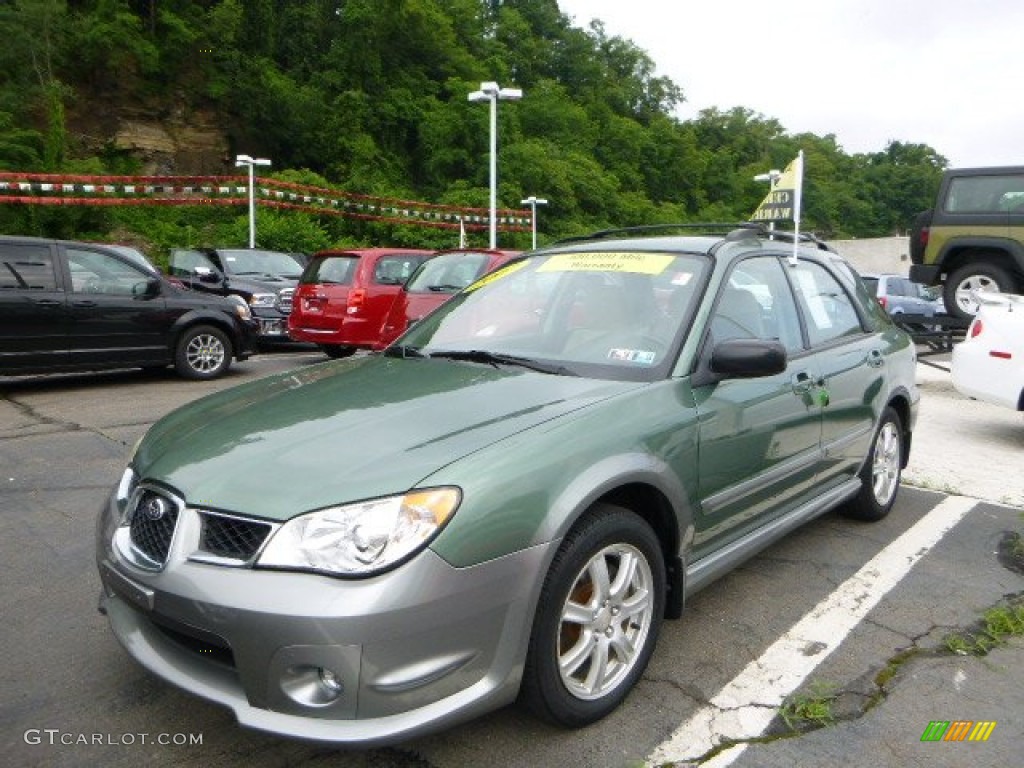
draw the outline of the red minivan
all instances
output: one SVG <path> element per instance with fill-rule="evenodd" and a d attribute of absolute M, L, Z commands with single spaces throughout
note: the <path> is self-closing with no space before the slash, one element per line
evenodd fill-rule
<path fill-rule="evenodd" d="M 404 332 L 408 326 L 414 323 L 482 276 L 520 255 L 520 251 L 455 249 L 437 252 L 433 258 L 421 265 L 395 297 L 383 325 L 380 337 L 380 349 L 388 345 Z"/>
<path fill-rule="evenodd" d="M 422 263 L 433 256 L 434 251 L 396 248 L 369 248 L 346 250 L 328 250 L 315 253 L 304 269 L 292 299 L 292 310 L 288 319 L 288 333 L 291 340 L 316 343 L 329 357 L 338 358 L 353 354 L 356 350 L 382 348 L 380 338 L 385 318 L 395 298 L 406 281 Z"/>

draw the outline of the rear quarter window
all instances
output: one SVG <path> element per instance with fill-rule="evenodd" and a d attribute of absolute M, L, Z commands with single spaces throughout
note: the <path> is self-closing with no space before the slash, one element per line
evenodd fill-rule
<path fill-rule="evenodd" d="M 372 279 L 374 283 L 386 285 L 403 285 L 419 265 L 425 260 L 427 256 L 415 255 L 395 255 L 381 257 L 375 265 Z"/>
<path fill-rule="evenodd" d="M 0 290 L 7 291 L 29 290 L 42 291 L 56 291 L 56 279 L 51 250 L 46 246 L 30 244 L 0 244 Z"/>

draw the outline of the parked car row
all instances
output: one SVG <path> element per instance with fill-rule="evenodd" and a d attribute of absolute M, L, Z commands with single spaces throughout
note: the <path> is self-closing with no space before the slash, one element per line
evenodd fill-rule
<path fill-rule="evenodd" d="M 436 252 L 408 249 L 369 248 L 365 249 L 323 251 L 314 255 L 300 277 L 288 321 L 288 333 L 293 340 L 318 344 L 331 358 L 347 357 L 360 349 L 375 350 L 383 349 L 414 323 L 486 273 L 507 262 L 518 253 L 513 251 L 457 250 Z"/>
<path fill-rule="evenodd" d="M 173 249 L 166 276 L 140 251 L 132 246 L 3 236 L 0 247 L 0 376 L 120 367 L 155 367 L 174 365 L 183 376 L 210 379 L 227 371 L 232 359 L 244 360 L 261 345 L 283 342 L 313 342 L 332 357 L 345 357 L 360 349 L 382 350 L 415 322 L 485 273 L 512 259 L 518 252 L 477 250 L 434 251 L 418 249 L 380 248 L 323 251 L 312 256 L 248 248 L 201 248 Z"/>

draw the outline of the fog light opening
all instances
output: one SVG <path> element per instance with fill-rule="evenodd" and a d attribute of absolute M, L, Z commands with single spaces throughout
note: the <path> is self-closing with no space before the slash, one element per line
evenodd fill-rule
<path fill-rule="evenodd" d="M 281 676 L 280 683 L 281 690 L 293 701 L 303 706 L 312 707 L 325 707 L 336 703 L 343 695 L 345 688 L 342 676 L 332 669 L 311 665 L 290 666 Z"/>

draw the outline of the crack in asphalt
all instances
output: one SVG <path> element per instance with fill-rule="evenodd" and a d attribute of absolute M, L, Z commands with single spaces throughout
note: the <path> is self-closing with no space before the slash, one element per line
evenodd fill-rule
<path fill-rule="evenodd" d="M 85 432 L 99 436 L 120 446 L 127 446 L 127 442 L 106 433 L 103 428 L 89 426 L 76 422 L 60 419 L 43 414 L 30 404 L 21 401 L 8 394 L 0 395 L 0 399 L 9 403 L 23 416 L 33 420 L 34 424 L 28 426 L 39 426 L 43 425 L 55 427 L 61 430 L 72 432 Z M 151 422 L 144 421 L 110 425 L 106 428 L 121 428 L 141 426 L 148 426 Z M 25 435 L 13 434 L 0 437 L 0 441 L 5 441 L 21 439 Z M 27 428 L 23 427 L 18 430 Z"/>

